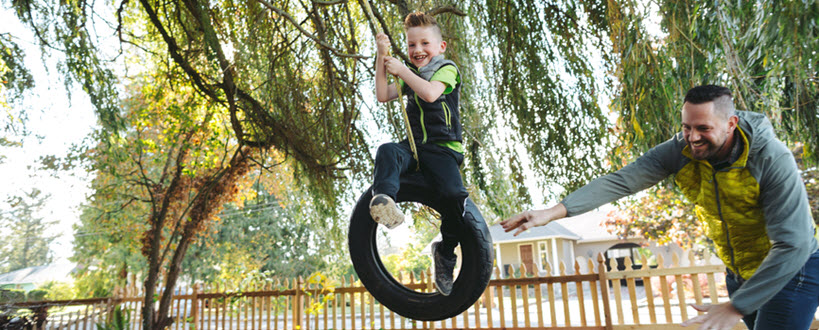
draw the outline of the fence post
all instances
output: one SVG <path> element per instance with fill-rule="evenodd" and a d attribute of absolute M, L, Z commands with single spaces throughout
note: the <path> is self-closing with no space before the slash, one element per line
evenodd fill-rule
<path fill-rule="evenodd" d="M 112 297 L 105 302 L 106 306 L 105 307 L 105 318 L 104 322 L 111 322 L 114 318 L 116 308 L 118 307 L 121 301 L 124 296 L 124 288 L 122 287 L 116 286 L 113 291 Z"/>
<path fill-rule="evenodd" d="M 426 280 L 425 286 L 427 290 L 427 292 L 433 292 L 433 290 L 434 284 L 433 286 L 434 276 L 432 270 L 432 268 L 428 268 L 426 271 L 426 277 L 421 277 Z M 436 330 L 436 326 L 434 321 L 430 321 L 427 326 L 427 329 L 432 330 Z M 382 323 L 382 329 L 383 327 L 383 321 Z"/>
<path fill-rule="evenodd" d="M 44 327 L 47 321 L 48 315 L 48 308 L 47 304 L 46 306 L 39 306 L 32 308 L 34 315 L 35 329 L 45 329 Z"/>
<path fill-rule="evenodd" d="M 303 315 L 303 309 L 302 302 L 303 296 L 301 291 L 301 287 L 303 282 L 301 275 L 295 281 L 295 294 L 293 310 L 294 316 L 293 318 L 294 328 L 298 329 L 302 327 Z"/>
<path fill-rule="evenodd" d="M 194 326 L 198 325 L 200 316 L 199 315 L 199 294 L 201 290 L 201 284 L 198 283 L 193 285 L 193 291 L 191 299 L 191 314 L 193 321 Z"/>
<path fill-rule="evenodd" d="M 605 264 L 605 258 L 601 252 L 597 257 L 598 265 L 599 283 L 601 291 L 601 295 L 603 299 L 603 309 L 605 320 L 605 328 L 608 330 L 613 330 L 609 297 L 607 274 L 607 270 Z"/>

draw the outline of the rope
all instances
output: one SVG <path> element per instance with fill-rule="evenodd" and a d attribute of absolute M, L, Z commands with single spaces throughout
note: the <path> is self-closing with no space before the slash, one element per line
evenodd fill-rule
<path fill-rule="evenodd" d="M 396 88 L 399 102 L 402 112 L 405 125 L 410 146 L 413 156 L 416 161 L 416 170 L 420 169 L 420 164 L 415 143 L 407 113 L 403 100 L 402 88 L 400 88 L 399 77 L 394 74 Z M 369 0 L 360 0 L 359 2 L 362 4 L 369 20 L 376 30 L 376 33 L 383 33 L 382 29 L 375 19 L 369 4 Z M 379 55 L 385 56 L 389 55 L 388 53 Z"/>

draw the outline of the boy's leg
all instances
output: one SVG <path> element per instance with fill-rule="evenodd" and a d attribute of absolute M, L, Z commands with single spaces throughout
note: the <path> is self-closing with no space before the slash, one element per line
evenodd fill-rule
<path fill-rule="evenodd" d="M 415 166 L 415 161 L 409 146 L 404 140 L 400 143 L 386 143 L 379 146 L 376 154 L 373 185 L 372 188 L 373 197 L 370 203 L 370 213 L 375 221 L 384 225 L 391 229 L 403 222 L 403 213 L 398 209 L 394 201 L 400 186 L 400 175 L 406 172 L 411 166 Z"/>
<path fill-rule="evenodd" d="M 814 317 L 819 301 L 819 250 L 813 254 L 802 268 L 788 283 L 782 290 L 758 310 L 754 329 L 808 329 Z"/>
<path fill-rule="evenodd" d="M 459 242 L 458 233 L 462 232 L 461 228 L 463 224 L 464 203 L 468 195 L 460 175 L 459 166 L 463 160 L 463 155 L 448 148 L 432 144 L 426 144 L 419 147 L 419 157 L 421 161 L 421 169 L 428 184 L 438 192 L 442 203 L 441 213 L 442 217 L 441 231 L 442 241 L 433 243 L 433 255 L 435 266 L 435 285 L 440 293 L 447 295 L 451 292 L 453 281 L 453 271 L 456 261 L 454 250 Z"/>
<path fill-rule="evenodd" d="M 419 147 L 419 157 L 421 161 L 421 169 L 428 184 L 437 191 L 442 202 L 442 222 L 441 226 L 442 244 L 439 248 L 441 252 L 448 256 L 454 256 L 454 249 L 459 244 L 458 235 L 462 227 L 465 201 L 468 196 L 461 177 L 460 166 L 464 159 L 463 155 L 449 148 L 431 144 L 425 144 Z"/>
<path fill-rule="evenodd" d="M 378 194 L 384 194 L 394 199 L 400 187 L 400 175 L 408 171 L 411 166 L 415 166 L 415 162 L 409 145 L 404 141 L 397 143 L 385 143 L 379 146 L 376 153 L 373 177 L 373 195 Z"/>

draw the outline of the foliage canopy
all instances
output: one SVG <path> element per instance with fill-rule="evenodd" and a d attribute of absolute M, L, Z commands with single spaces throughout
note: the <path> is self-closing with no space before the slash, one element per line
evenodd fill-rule
<path fill-rule="evenodd" d="M 102 126 L 92 153 L 99 174 L 86 219 L 105 219 L 98 226 L 144 248 L 148 242 L 180 243 L 173 231 L 151 230 L 160 209 L 172 210 L 168 229 L 186 225 L 187 215 L 200 217 L 197 230 L 213 229 L 223 202 L 241 199 L 233 190 L 193 204 L 200 183 L 218 179 L 236 158 L 246 162 L 231 184 L 240 185 L 252 169 L 287 167 L 287 188 L 310 192 L 298 197 L 312 205 L 308 214 L 293 220 L 308 225 L 343 252 L 344 208 L 368 181 L 373 147 L 385 139 L 402 139 L 400 114 L 395 103 L 373 106 L 373 24 L 381 25 L 393 41 L 393 53 L 403 56 L 401 19 L 412 10 L 435 14 L 449 43 L 446 56 L 458 63 L 464 84 L 461 107 L 467 151 L 464 172 L 471 195 L 483 206 L 488 219 L 498 220 L 527 207 L 558 198 L 599 174 L 616 169 L 679 130 L 681 99 L 687 88 L 706 83 L 722 84 L 734 89 L 739 109 L 763 112 L 770 116 L 780 137 L 792 144 L 804 144 L 804 161 L 814 164 L 819 150 L 819 72 L 819 3 L 815 1 L 661 1 L 645 3 L 636 1 L 518 1 L 472 0 L 453 4 L 440 0 L 371 2 L 377 21 L 367 21 L 359 1 L 276 0 L 160 1 L 152 0 L 100 2 L 81 0 L 30 0 L 9 2 L 21 20 L 31 27 L 44 49 L 67 55 L 61 69 L 67 84 L 80 83 L 91 97 Z M 178 208 L 158 208 L 171 183 L 168 164 L 176 164 L 190 190 L 168 201 Z M 108 250 L 131 265 L 141 263 L 132 246 Z M 115 235 L 108 235 L 109 242 L 78 240 L 101 250 L 121 243 Z M 533 200 L 525 182 L 536 180 L 545 200 Z M 184 204 L 207 207 L 204 216 Z M 16 48 L 0 37 L 5 53 Z M 4 82 L 7 92 L 20 93 L 16 86 Z M 652 23 L 653 7 L 659 12 L 660 23 Z M 125 204 L 130 211 L 110 217 Z M 122 233 L 122 224 L 133 231 Z"/>

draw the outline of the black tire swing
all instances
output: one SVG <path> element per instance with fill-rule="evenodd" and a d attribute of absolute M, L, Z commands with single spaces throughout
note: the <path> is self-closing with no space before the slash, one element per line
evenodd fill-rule
<path fill-rule="evenodd" d="M 354 268 L 362 283 L 378 302 L 399 315 L 420 321 L 434 321 L 446 319 L 457 315 L 470 307 L 483 293 L 488 285 L 491 276 L 494 257 L 494 250 L 487 225 L 477 207 L 470 199 L 466 200 L 463 229 L 459 238 L 462 254 L 461 268 L 449 297 L 436 292 L 426 293 L 409 289 L 397 281 L 387 270 L 381 260 L 376 245 L 377 224 L 369 214 L 369 203 L 372 196 L 371 189 L 367 189 L 360 197 L 351 216 L 348 238 L 349 249 Z M 401 177 L 401 185 L 395 202 L 417 202 L 433 208 L 440 213 L 436 192 L 427 185 L 419 171 Z"/>

